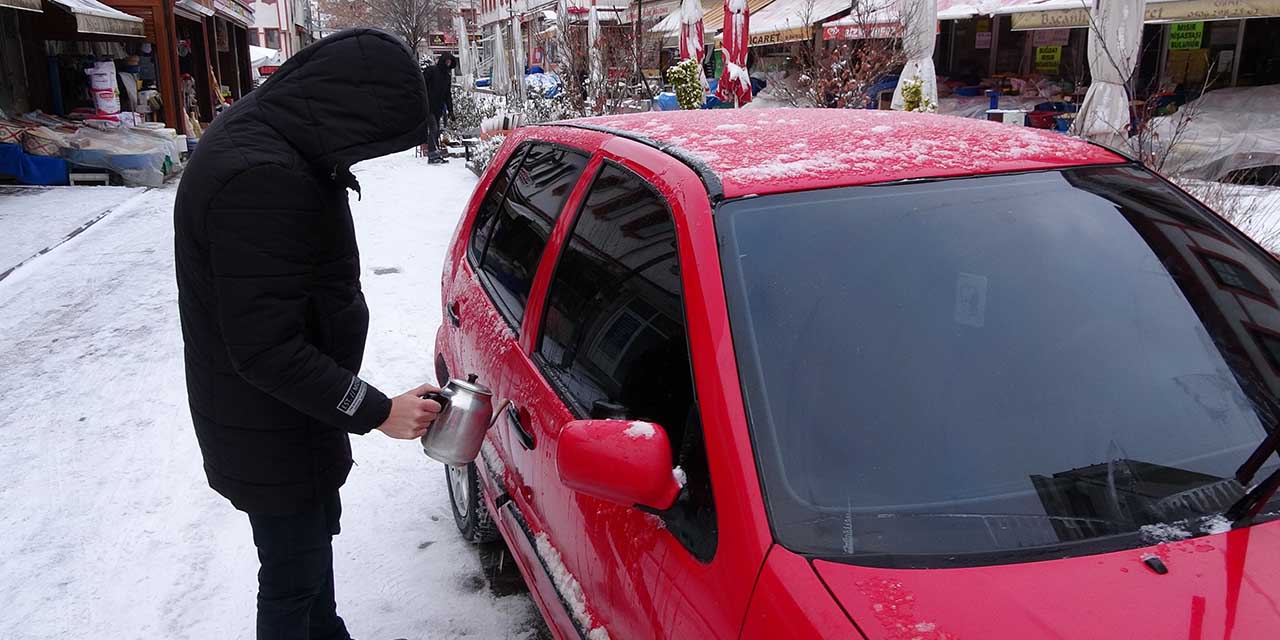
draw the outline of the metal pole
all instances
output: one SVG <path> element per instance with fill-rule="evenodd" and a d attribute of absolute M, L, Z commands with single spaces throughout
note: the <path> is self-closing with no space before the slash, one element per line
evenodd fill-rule
<path fill-rule="evenodd" d="M 1240 19 L 1237 31 L 1237 39 L 1233 59 L 1231 78 L 1231 86 L 1234 87 L 1237 85 L 1243 49 L 1245 32 L 1247 21 L 1246 19 Z"/>
<path fill-rule="evenodd" d="M 989 66 L 989 70 L 988 77 L 992 77 L 996 74 L 997 60 L 997 55 L 999 44 L 999 27 L 1001 16 L 993 16 L 991 20 L 991 28 L 992 34 L 990 47 Z"/>

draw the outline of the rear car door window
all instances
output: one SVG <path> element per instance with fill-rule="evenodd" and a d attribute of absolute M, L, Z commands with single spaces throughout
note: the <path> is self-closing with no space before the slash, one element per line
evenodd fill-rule
<path fill-rule="evenodd" d="M 468 255 L 474 265 L 479 265 L 492 232 L 497 213 L 507 193 L 511 181 L 529 145 L 523 145 L 515 150 L 489 187 L 477 212 L 472 228 L 472 233 L 468 246 Z"/>
<path fill-rule="evenodd" d="M 685 322 L 675 226 L 665 200 L 637 176 L 619 167 L 606 164 L 594 181 L 557 266 L 549 291 L 537 358 L 547 376 L 574 413 L 584 416 L 649 420 L 664 427 L 672 443 L 674 460 L 687 473 L 692 507 L 677 523 L 668 522 L 668 529 L 698 554 L 709 555 L 714 538 L 710 485 L 697 410 Z"/>
<path fill-rule="evenodd" d="M 540 258 L 559 213 L 587 163 L 588 157 L 580 153 L 548 145 L 533 144 L 529 147 L 512 179 L 506 195 L 497 208 L 493 223 L 493 231 L 480 257 L 479 268 L 488 289 L 501 311 L 514 328 L 519 326 Z"/>

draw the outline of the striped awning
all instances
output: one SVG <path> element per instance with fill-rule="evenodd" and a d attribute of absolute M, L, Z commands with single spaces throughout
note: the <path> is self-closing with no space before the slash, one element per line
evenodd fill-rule
<path fill-rule="evenodd" d="M 95 0 L 49 0 L 74 15 L 77 33 L 142 38 L 145 34 L 144 21 L 140 18 L 120 11 Z"/>

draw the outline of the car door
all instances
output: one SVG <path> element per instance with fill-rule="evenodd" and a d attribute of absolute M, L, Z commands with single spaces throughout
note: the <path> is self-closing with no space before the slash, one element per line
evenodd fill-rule
<path fill-rule="evenodd" d="M 569 605 L 579 634 L 585 637 L 705 637 L 710 625 L 689 624 L 691 609 L 681 595 L 678 576 L 672 576 L 668 556 L 677 553 L 695 564 L 709 562 L 716 549 L 716 515 L 691 367 L 675 227 L 669 202 L 650 183 L 614 159 L 593 162 L 589 185 L 573 218 L 559 222 L 566 228 L 550 269 L 540 318 L 526 320 L 539 328 L 511 369 L 509 397 L 519 409 L 510 428 L 531 433 L 534 442 L 511 452 L 520 485 L 513 500 L 528 525 L 541 561 L 553 574 L 558 597 Z M 561 484 L 555 469 L 557 431 L 569 421 L 588 417 L 627 417 L 662 424 L 672 442 L 674 456 L 688 480 L 684 517 L 665 521 L 656 516 L 575 493 Z M 731 635 L 737 628 L 728 622 L 716 634 Z"/>

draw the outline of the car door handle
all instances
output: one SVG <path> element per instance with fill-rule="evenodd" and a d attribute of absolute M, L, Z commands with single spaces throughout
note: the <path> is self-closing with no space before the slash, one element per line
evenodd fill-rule
<path fill-rule="evenodd" d="M 536 441 L 533 433 L 527 429 L 521 420 L 517 406 L 513 403 L 508 403 L 506 410 L 508 420 L 516 432 L 522 446 L 528 450 L 532 450 L 536 448 Z"/>
<path fill-rule="evenodd" d="M 448 305 L 446 310 L 451 324 L 455 327 L 461 327 L 461 320 L 459 312 L 459 304 L 455 301 L 451 301 Z"/>

